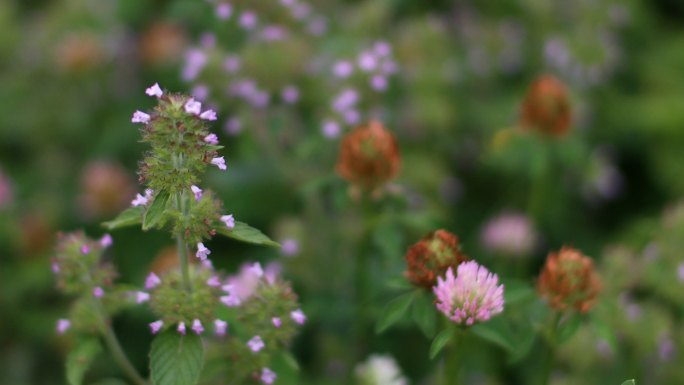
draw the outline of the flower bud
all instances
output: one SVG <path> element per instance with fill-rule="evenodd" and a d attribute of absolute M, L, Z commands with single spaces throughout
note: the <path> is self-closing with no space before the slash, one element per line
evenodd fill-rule
<path fill-rule="evenodd" d="M 393 135 L 379 121 L 371 121 L 367 124 L 359 126 L 344 137 L 341 143 L 337 166 L 337 171 L 343 178 L 356 185 L 369 189 L 377 188 L 395 177 L 399 171 L 400 157 L 398 146 Z"/>
<path fill-rule="evenodd" d="M 557 136 L 563 136 L 568 130 L 571 123 L 571 108 L 570 103 L 565 85 L 558 79 L 550 75 L 542 75 L 532 83 L 523 102 L 520 120 L 520 124 L 524 129 L 548 135 Z"/>
<path fill-rule="evenodd" d="M 540 295 L 549 301 L 550 307 L 561 312 L 571 307 L 583 313 L 588 312 L 593 305 L 601 289 L 601 282 L 594 268 L 592 260 L 577 250 L 569 247 L 563 247 L 558 253 L 550 253 L 538 280 L 537 289 Z"/>
<path fill-rule="evenodd" d="M 457 236 L 445 230 L 441 229 L 430 233 L 425 236 L 418 242 L 410 247 L 405 257 L 407 262 L 408 268 L 406 274 L 409 280 L 415 285 L 429 289 L 435 285 L 438 276 L 443 276 L 450 267 L 455 268 L 461 263 L 469 259 L 466 255 L 461 252 L 459 242 Z"/>

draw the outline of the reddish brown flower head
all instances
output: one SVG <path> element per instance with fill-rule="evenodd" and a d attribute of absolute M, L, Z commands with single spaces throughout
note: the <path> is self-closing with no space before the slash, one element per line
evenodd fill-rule
<path fill-rule="evenodd" d="M 577 250 L 569 247 L 564 247 L 558 252 L 549 254 L 538 281 L 537 288 L 541 296 L 548 300 L 551 307 L 556 310 L 562 311 L 571 307 L 583 313 L 588 312 L 593 305 L 601 289 L 601 282 L 594 268 L 592 260 Z"/>
<path fill-rule="evenodd" d="M 571 121 L 571 109 L 567 91 L 565 85 L 558 79 L 550 75 L 542 75 L 533 82 L 529 89 L 522 106 L 520 121 L 521 126 L 525 129 L 549 135 L 560 136 L 564 135 L 569 129 Z"/>
<path fill-rule="evenodd" d="M 469 259 L 466 255 L 461 252 L 458 237 L 450 232 L 441 229 L 430 233 L 425 236 L 418 242 L 410 247 L 405 257 L 408 265 L 407 276 L 410 281 L 417 286 L 423 287 L 429 289 L 433 287 L 436 283 L 437 277 L 443 276 L 450 267 L 455 269 L 461 263 Z"/>
<path fill-rule="evenodd" d="M 342 140 L 337 165 L 337 170 L 340 175 L 351 183 L 369 189 L 373 189 L 378 187 L 395 177 L 398 172 L 400 164 L 400 157 L 398 147 L 394 136 L 377 121 L 371 121 L 367 124 L 359 126 L 345 136 Z"/>

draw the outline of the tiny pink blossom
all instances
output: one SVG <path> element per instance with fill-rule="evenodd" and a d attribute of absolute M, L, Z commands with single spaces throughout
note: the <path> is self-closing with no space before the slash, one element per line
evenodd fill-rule
<path fill-rule="evenodd" d="M 282 241 L 282 245 L 281 252 L 284 256 L 293 256 L 299 253 L 299 244 L 297 240 L 295 239 L 290 238 Z"/>
<path fill-rule="evenodd" d="M 89 245 L 85 244 L 81 246 L 80 251 L 83 255 L 86 255 L 90 253 L 90 249 Z"/>
<path fill-rule="evenodd" d="M 225 58 L 223 62 L 223 69 L 229 73 L 233 73 L 237 72 L 240 68 L 240 58 L 234 55 L 230 55 Z"/>
<path fill-rule="evenodd" d="M 292 104 L 297 102 L 299 98 L 299 91 L 297 87 L 291 85 L 284 88 L 281 93 L 281 97 L 284 102 L 288 104 Z"/>
<path fill-rule="evenodd" d="M 333 67 L 333 73 L 336 77 L 341 78 L 345 78 L 349 77 L 352 73 L 354 68 L 352 63 L 348 61 L 340 61 L 336 63 L 335 63 Z"/>
<path fill-rule="evenodd" d="M 158 83 L 156 83 L 150 87 L 146 89 L 145 93 L 149 96 L 155 96 L 158 98 L 162 96 L 163 92 Z"/>
<path fill-rule="evenodd" d="M 220 220 L 225 224 L 228 229 L 233 229 L 235 226 L 235 222 L 234 218 L 232 214 L 228 215 L 224 215 L 220 217 Z"/>
<path fill-rule="evenodd" d="M 260 350 L 264 348 L 265 345 L 261 337 L 257 335 L 251 339 L 247 342 L 248 347 L 255 353 L 259 352 Z"/>
<path fill-rule="evenodd" d="M 141 123 L 145 124 L 149 122 L 151 118 L 151 116 L 141 111 L 138 110 L 134 112 L 134 113 L 131 120 L 132 123 Z"/>
<path fill-rule="evenodd" d="M 62 334 L 64 334 L 71 326 L 71 322 L 67 319 L 59 319 L 57 322 L 56 329 L 57 333 Z"/>
<path fill-rule="evenodd" d="M 344 119 L 347 124 L 351 125 L 355 125 L 359 123 L 361 118 L 359 111 L 354 109 L 350 109 L 343 112 Z"/>
<path fill-rule="evenodd" d="M 234 293 L 230 293 L 229 295 L 220 297 L 220 300 L 225 306 L 230 307 L 235 307 L 240 306 L 241 302 L 240 298 Z"/>
<path fill-rule="evenodd" d="M 201 103 L 193 98 L 191 98 L 185 103 L 184 108 L 185 112 L 191 114 L 195 115 L 199 115 L 201 111 Z"/>
<path fill-rule="evenodd" d="M 201 263 L 204 268 L 209 270 L 213 270 L 214 268 L 212 261 L 209 259 L 204 259 L 206 260 L 202 260 Z"/>
<path fill-rule="evenodd" d="M 387 42 L 383 41 L 379 41 L 374 44 L 374 48 L 373 49 L 375 53 L 377 56 L 382 57 L 388 56 L 391 52 L 391 47 Z"/>
<path fill-rule="evenodd" d="M 282 324 L 282 322 L 280 318 L 278 317 L 273 317 L 272 320 L 272 324 L 273 324 L 275 328 L 280 328 Z"/>
<path fill-rule="evenodd" d="M 214 121 L 217 120 L 217 116 L 215 111 L 211 109 L 205 111 L 200 114 L 200 118 L 204 120 Z"/>
<path fill-rule="evenodd" d="M 217 135 L 212 133 L 212 134 L 207 135 L 203 140 L 207 143 L 211 145 L 218 145 L 218 139 Z"/>
<path fill-rule="evenodd" d="M 92 292 L 94 297 L 96 298 L 100 298 L 104 296 L 104 290 L 100 287 L 95 287 Z"/>
<path fill-rule="evenodd" d="M 207 248 L 206 248 L 202 242 L 198 242 L 200 243 L 197 243 L 197 248 L 196 257 L 201 260 L 205 260 L 211 253 L 211 251 Z"/>
<path fill-rule="evenodd" d="M 184 322 L 180 322 L 178 325 L 177 330 L 177 332 L 183 335 L 187 334 L 186 333 L 186 327 Z"/>
<path fill-rule="evenodd" d="M 374 54 L 370 52 L 364 52 L 359 55 L 358 61 L 358 65 L 361 70 L 367 72 L 373 71 L 377 66 L 377 60 Z"/>
<path fill-rule="evenodd" d="M 112 245 L 113 244 L 113 240 L 110 234 L 104 234 L 102 238 L 101 238 L 99 242 L 102 247 L 105 248 L 106 248 Z"/>
<path fill-rule="evenodd" d="M 198 335 L 199 335 L 204 331 L 204 327 L 202 325 L 200 320 L 198 319 L 194 319 L 193 322 L 192 326 L 192 330 Z"/>
<path fill-rule="evenodd" d="M 324 136 L 329 139 L 333 139 L 338 137 L 341 131 L 340 126 L 336 121 L 331 120 L 327 120 L 323 122 L 321 129 L 321 130 Z"/>
<path fill-rule="evenodd" d="M 257 262 L 248 268 L 248 272 L 249 271 L 257 277 L 260 278 L 262 277 L 264 273 L 262 268 L 259 262 Z"/>
<path fill-rule="evenodd" d="M 262 371 L 260 379 L 262 383 L 267 384 L 273 384 L 277 377 L 276 373 L 271 370 L 268 368 L 263 368 Z"/>
<path fill-rule="evenodd" d="M 211 164 L 215 165 L 216 166 L 221 170 L 226 170 L 227 168 L 226 164 L 225 163 L 224 157 L 216 157 L 211 160 Z"/>
<path fill-rule="evenodd" d="M 142 206 L 146 205 L 148 203 L 148 199 L 140 194 L 139 193 L 135 196 L 137 197 L 131 202 L 131 204 L 133 207 Z"/>
<path fill-rule="evenodd" d="M 226 3 L 222 3 L 218 5 L 217 5 L 215 9 L 215 13 L 218 18 L 222 20 L 226 20 L 229 19 L 232 13 L 232 8 L 230 4 Z"/>
<path fill-rule="evenodd" d="M 219 319 L 214 320 L 215 334 L 219 336 L 225 336 L 228 325 L 225 321 Z"/>
<path fill-rule="evenodd" d="M 53 262 L 51 265 L 51 269 L 54 274 L 56 274 L 60 272 L 60 267 L 58 263 L 57 262 Z"/>
<path fill-rule="evenodd" d="M 201 200 L 202 196 L 202 189 L 194 185 L 191 186 L 191 191 L 193 192 L 196 202 L 198 202 Z"/>
<path fill-rule="evenodd" d="M 221 282 L 219 278 L 219 277 L 214 275 L 207 280 L 207 285 L 211 287 L 217 287 L 221 286 Z"/>
<path fill-rule="evenodd" d="M 239 22 L 240 26 L 247 30 L 253 29 L 256 26 L 257 22 L 257 18 L 255 13 L 251 11 L 244 11 L 240 16 Z"/>
<path fill-rule="evenodd" d="M 149 301 L 150 297 L 150 294 L 142 291 L 138 291 L 137 293 L 136 291 L 136 303 L 139 304 Z"/>
<path fill-rule="evenodd" d="M 240 133 L 242 129 L 242 125 L 240 120 L 236 117 L 232 117 L 225 122 L 224 127 L 224 132 L 229 135 L 236 135 Z"/>
<path fill-rule="evenodd" d="M 145 289 L 149 290 L 152 289 L 157 286 L 162 282 L 160 279 L 154 272 L 150 272 L 145 281 Z"/>
<path fill-rule="evenodd" d="M 158 320 L 149 324 L 152 334 L 157 334 L 163 326 L 164 324 L 162 320 Z"/>
<path fill-rule="evenodd" d="M 388 86 L 388 82 L 386 77 L 382 75 L 374 75 L 370 80 L 370 84 L 373 89 L 377 91 L 382 91 L 386 90 Z"/>
<path fill-rule="evenodd" d="M 300 325 L 303 325 L 306 321 L 306 317 L 302 310 L 301 309 L 297 309 L 297 310 L 291 312 L 291 319 L 295 322 Z"/>

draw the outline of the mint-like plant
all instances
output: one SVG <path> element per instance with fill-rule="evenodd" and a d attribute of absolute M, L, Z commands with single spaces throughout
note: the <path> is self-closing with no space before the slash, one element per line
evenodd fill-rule
<path fill-rule="evenodd" d="M 108 234 L 98 241 L 87 238 L 82 232 L 61 235 L 52 265 L 59 287 L 64 293 L 76 297 L 68 317 L 57 321 L 57 331 L 61 334 L 71 333 L 77 341 L 67 360 L 67 377 L 70 385 L 80 385 L 90 362 L 100 352 L 102 340 L 124 373 L 137 385 L 148 383 L 126 356 L 111 326 L 112 317 L 127 307 L 147 304 L 156 317 L 148 326 L 155 337 L 150 350 L 150 381 L 156 385 L 192 385 L 204 380 L 231 377 L 231 383 L 273 383 L 278 375 L 269 367 L 274 356 L 284 353 L 296 330 L 306 319 L 289 284 L 280 278 L 274 270 L 256 263 L 244 266 L 238 275 L 228 276 L 215 270 L 210 259 L 211 250 L 203 244 L 218 234 L 244 242 L 275 247 L 280 247 L 260 231 L 234 219 L 210 190 L 199 187 L 202 174 L 208 166 L 227 170 L 216 135 L 210 132 L 207 123 L 217 119 L 214 110 L 202 110 L 201 103 L 185 95 L 165 93 L 156 83 L 145 92 L 157 98 L 157 107 L 150 113 L 135 111 L 131 122 L 142 124 L 142 141 L 151 145 L 140 164 L 139 176 L 146 189 L 144 194 L 138 194 L 127 209 L 115 219 L 102 224 L 109 230 L 138 225 L 144 230 L 168 230 L 177 242 L 178 268 L 162 272 L 150 272 L 141 288 L 115 284 L 116 270 L 113 264 L 103 262 L 102 254 L 114 240 Z M 201 368 L 210 361 L 212 370 L 204 375 Z"/>

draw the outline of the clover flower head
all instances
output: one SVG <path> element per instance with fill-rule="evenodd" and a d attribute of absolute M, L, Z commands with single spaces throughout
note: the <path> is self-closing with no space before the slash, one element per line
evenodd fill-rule
<path fill-rule="evenodd" d="M 201 103 L 193 98 L 191 98 L 185 103 L 184 108 L 185 112 L 189 114 L 195 115 L 199 115 L 201 112 Z"/>
<path fill-rule="evenodd" d="M 216 166 L 221 170 L 226 170 L 227 168 L 226 163 L 225 165 L 225 160 L 223 156 L 219 157 L 216 157 L 211 160 L 211 164 L 215 165 Z"/>
<path fill-rule="evenodd" d="M 163 94 L 163 92 L 158 83 L 156 83 L 150 87 L 146 89 L 145 93 L 149 96 L 154 96 L 158 98 L 160 98 Z"/>
<path fill-rule="evenodd" d="M 64 334 L 71 326 L 71 322 L 67 319 L 59 319 L 57 322 L 56 329 L 57 333 L 62 334 Z"/>
<path fill-rule="evenodd" d="M 504 286 L 498 284 L 498 276 L 489 272 L 485 267 L 479 265 L 474 261 L 469 261 L 460 264 L 457 269 L 457 273 L 455 277 L 452 268 L 448 269 L 444 278 L 438 276 L 437 285 L 432 289 L 437 297 L 436 307 L 452 321 L 458 324 L 471 325 L 477 322 L 483 322 L 488 320 L 493 316 L 503 311 L 504 302 L 503 295 Z"/>
<path fill-rule="evenodd" d="M 219 336 L 225 336 L 228 325 L 225 321 L 218 319 L 217 318 L 214 322 L 214 326 L 215 334 Z"/>
<path fill-rule="evenodd" d="M 200 243 L 197 243 L 197 248 L 196 257 L 201 260 L 203 261 L 207 259 L 208 255 L 212 253 L 211 252 L 208 248 L 206 248 L 202 242 L 198 242 Z"/>
<path fill-rule="evenodd" d="M 257 335 L 258 336 L 255 336 L 247 342 L 248 347 L 252 350 L 252 352 L 256 353 L 263 349 L 265 345 L 261 337 Z"/>
<path fill-rule="evenodd" d="M 149 122 L 151 118 L 152 117 L 148 114 L 138 110 L 136 111 L 135 111 L 131 119 L 132 124 L 133 123 L 141 123 L 145 124 Z"/>
<path fill-rule="evenodd" d="M 156 334 L 160 331 L 164 324 L 162 320 L 158 320 L 149 324 L 152 334 Z"/>
<path fill-rule="evenodd" d="M 296 309 L 298 310 L 292 311 L 290 315 L 293 321 L 300 325 L 303 325 L 306 321 L 307 318 L 301 309 Z"/>
<path fill-rule="evenodd" d="M 145 281 L 145 289 L 149 290 L 152 289 L 160 284 L 161 284 L 161 280 L 154 272 L 150 272 Z"/>
<path fill-rule="evenodd" d="M 232 214 L 228 215 L 224 215 L 220 217 L 220 220 L 225 224 L 228 229 L 233 229 L 235 226 L 235 222 L 234 218 Z"/>
<path fill-rule="evenodd" d="M 261 382 L 265 384 L 271 384 L 275 381 L 277 377 L 276 373 L 271 370 L 268 368 L 263 368 L 262 371 L 260 378 Z"/>

